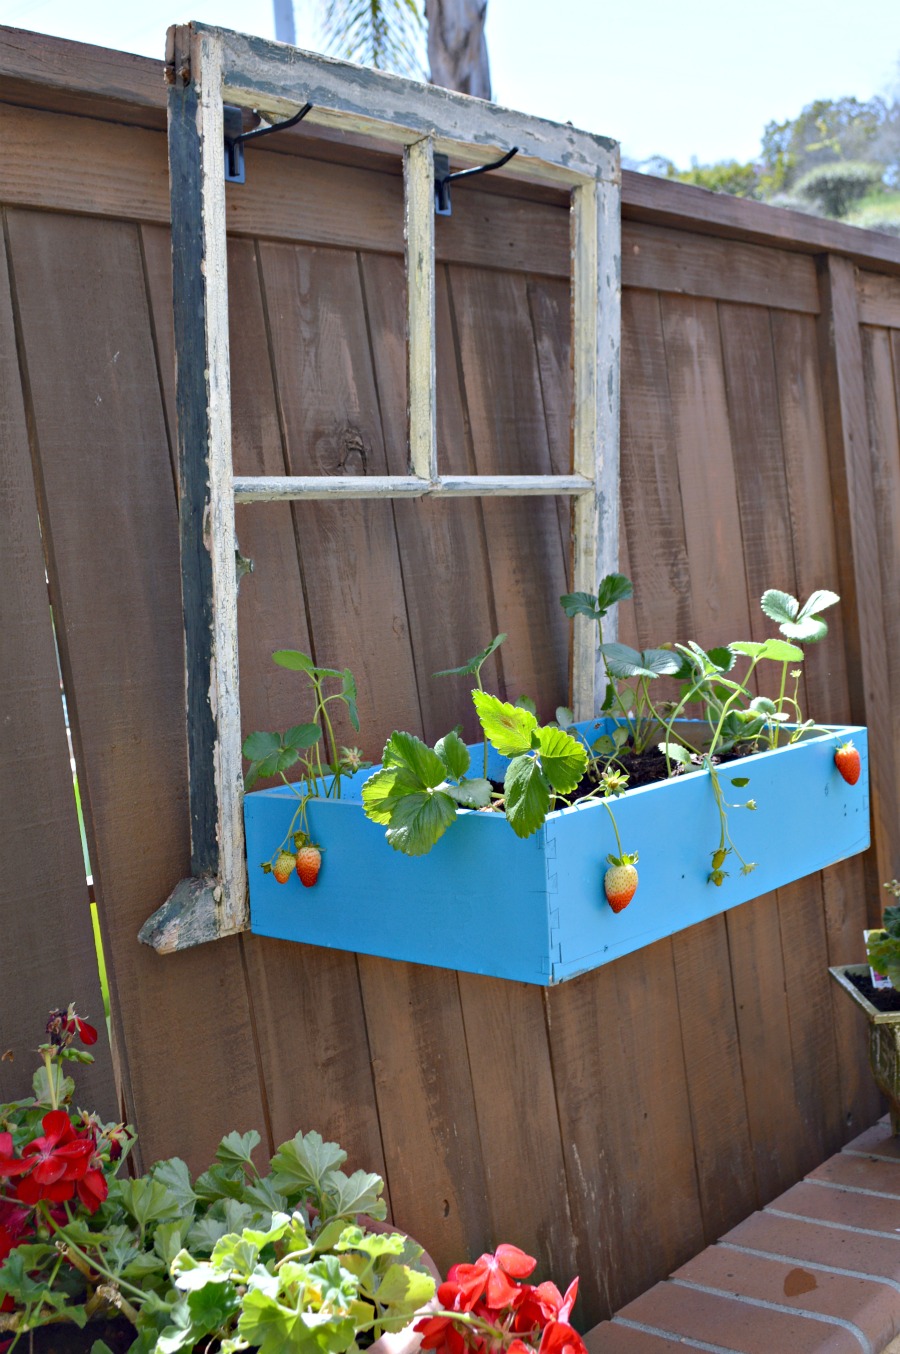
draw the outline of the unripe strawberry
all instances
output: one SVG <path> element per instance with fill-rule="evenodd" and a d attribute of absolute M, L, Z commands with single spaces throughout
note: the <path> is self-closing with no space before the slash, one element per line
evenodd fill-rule
<path fill-rule="evenodd" d="M 320 870 L 322 857 L 320 848 L 313 843 L 302 847 L 298 852 L 296 859 L 296 872 L 302 884 L 306 887 L 310 887 L 315 884 Z"/>
<path fill-rule="evenodd" d="M 294 855 L 286 851 L 281 851 L 278 856 L 272 868 L 272 873 L 279 884 L 286 884 L 296 864 L 296 859 Z"/>
<path fill-rule="evenodd" d="M 855 785 L 859 779 L 861 772 L 861 761 L 859 752 L 850 741 L 836 748 L 834 755 L 835 764 L 840 774 L 848 784 Z"/>
<path fill-rule="evenodd" d="M 609 867 L 604 875 L 604 889 L 607 900 L 613 911 L 617 913 L 624 909 L 631 901 L 638 886 L 638 873 L 635 867 L 638 857 L 637 853 L 620 857 L 608 856 Z"/>

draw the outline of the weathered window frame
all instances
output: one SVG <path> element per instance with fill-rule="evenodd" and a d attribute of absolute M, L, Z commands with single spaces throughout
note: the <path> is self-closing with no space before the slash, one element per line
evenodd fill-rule
<path fill-rule="evenodd" d="M 249 917 L 242 809 L 241 729 L 238 679 L 234 504 L 277 500 L 559 494 L 573 496 L 573 588 L 596 593 L 600 578 L 616 566 L 618 553 L 618 439 L 620 311 L 620 168 L 617 142 L 434 87 L 306 53 L 291 47 L 195 22 L 169 29 L 167 61 L 182 575 L 185 634 L 192 871 L 142 929 L 141 938 L 163 953 L 248 929 Z M 409 475 L 404 476 L 235 478 L 232 467 L 223 126 L 224 103 L 251 108 L 275 119 L 292 116 L 306 101 L 314 105 L 307 121 L 402 146 L 408 298 Z M 517 146 L 519 151 L 503 172 L 567 187 L 572 195 L 573 398 L 573 474 L 556 476 L 444 476 L 438 470 L 435 373 L 434 153 L 441 152 L 470 167 L 487 163 Z M 575 618 L 572 705 L 579 720 L 595 714 L 599 687 L 595 632 L 588 621 Z"/>

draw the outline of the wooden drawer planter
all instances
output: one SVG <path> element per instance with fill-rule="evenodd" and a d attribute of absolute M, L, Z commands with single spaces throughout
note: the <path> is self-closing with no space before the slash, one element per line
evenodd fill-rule
<path fill-rule="evenodd" d="M 502 815 L 461 811 L 457 822 L 426 856 L 410 858 L 390 848 L 381 827 L 365 818 L 358 796 L 369 771 L 345 781 L 342 801 L 313 801 L 307 810 L 310 833 L 326 850 L 315 889 L 305 890 L 295 876 L 282 886 L 258 867 L 286 833 L 297 799 L 286 787 L 249 793 L 244 799 L 253 933 L 550 986 L 564 981 L 867 848 L 870 840 L 866 729 L 835 727 L 787 748 L 759 753 L 719 769 L 726 800 L 754 799 L 758 810 L 730 809 L 730 831 L 744 858 L 760 862 L 752 875 L 742 876 L 736 866 L 720 888 L 707 882 L 711 853 L 718 841 L 719 823 L 709 773 L 704 770 L 627 792 L 612 803 L 624 850 L 640 852 L 640 884 L 633 902 L 616 916 L 604 900 L 603 881 L 607 854 L 616 848 L 607 808 L 597 801 L 554 812 L 531 838 L 518 840 Z M 863 772 L 855 787 L 846 784 L 833 765 L 834 746 L 851 737 L 862 756 Z M 578 724 L 590 741 L 612 728 L 612 720 L 600 719 Z M 490 775 L 501 780 L 506 761 L 491 750 Z M 731 776 L 748 776 L 747 788 L 734 790 Z"/>

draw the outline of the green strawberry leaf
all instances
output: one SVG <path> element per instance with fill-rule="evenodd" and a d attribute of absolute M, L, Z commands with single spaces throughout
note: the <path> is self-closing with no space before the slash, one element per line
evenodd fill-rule
<path fill-rule="evenodd" d="M 520 695 L 515 702 L 515 707 L 526 710 L 535 716 L 537 712 L 535 702 L 529 697 L 525 695 Z"/>
<path fill-rule="evenodd" d="M 373 821 L 385 825 L 389 825 L 395 802 L 405 791 L 402 787 L 398 789 L 397 783 L 400 772 L 396 767 L 375 772 L 364 782 L 361 793 L 362 801 L 366 816 Z"/>
<path fill-rule="evenodd" d="M 389 843 L 394 849 L 413 856 L 426 854 L 455 820 L 457 811 L 455 802 L 449 795 L 440 791 L 423 790 L 410 792 L 392 801 L 393 805 L 386 837 Z"/>
<path fill-rule="evenodd" d="M 340 675 L 342 682 L 341 694 L 347 705 L 349 717 L 354 730 L 359 732 L 360 727 L 357 704 L 358 694 L 356 681 L 350 669 L 345 669 Z"/>
<path fill-rule="evenodd" d="M 394 731 L 385 746 L 382 760 L 385 769 L 396 767 L 408 774 L 412 789 L 434 789 L 445 779 L 446 769 L 439 756 L 422 741 L 409 733 Z"/>
<path fill-rule="evenodd" d="M 601 619 L 603 614 L 600 610 L 597 597 L 587 592 L 578 592 L 570 594 L 560 596 L 560 601 L 565 613 L 569 618 L 573 618 L 577 615 L 583 615 L 590 619 L 597 620 Z"/>
<path fill-rule="evenodd" d="M 657 744 L 658 750 L 671 761 L 675 762 L 682 766 L 689 767 L 692 765 L 690 753 L 682 745 L 668 741 Z"/>
<path fill-rule="evenodd" d="M 500 633 L 490 642 L 486 648 L 462 665 L 458 667 L 438 671 L 432 675 L 436 677 L 446 675 L 470 675 L 477 676 L 484 663 L 507 638 L 506 633 Z"/>
<path fill-rule="evenodd" d="M 304 749 L 313 746 L 321 737 L 321 729 L 316 723 L 306 723 L 292 727 L 283 734 L 283 742 L 286 748 L 292 748 L 296 750 Z"/>
<path fill-rule="evenodd" d="M 440 739 L 435 746 L 435 752 L 441 760 L 450 776 L 456 780 L 461 780 L 467 773 L 470 763 L 470 755 L 467 747 L 457 732 L 452 731 Z"/>
<path fill-rule="evenodd" d="M 505 702 L 486 692 L 476 690 L 471 693 L 479 719 L 487 739 L 500 755 L 510 757 L 529 751 L 532 746 L 532 733 L 538 728 L 536 717 L 529 712 Z"/>
<path fill-rule="evenodd" d="M 556 722 L 560 728 L 567 729 L 571 727 L 575 722 L 574 713 L 569 707 L 557 707 L 555 714 Z"/>
<path fill-rule="evenodd" d="M 818 613 L 840 601 L 838 594 L 825 590 L 814 591 L 803 607 L 792 595 L 771 588 L 763 594 L 761 601 L 762 610 L 769 618 L 778 622 L 781 633 L 789 638 L 807 642 L 816 642 L 826 635 L 828 626 Z"/>
<path fill-rule="evenodd" d="M 538 761 L 529 755 L 518 755 L 509 763 L 504 780 L 506 816 L 517 836 L 526 838 L 534 833 L 544 822 L 550 803 L 550 787 Z"/>
<path fill-rule="evenodd" d="M 762 642 L 736 641 L 729 646 L 734 652 L 752 658 L 763 658 L 781 662 L 801 662 L 804 656 L 803 651 L 795 646 L 777 639 L 770 639 Z"/>
<path fill-rule="evenodd" d="M 441 787 L 441 792 L 447 794 L 458 804 L 465 808 L 476 809 L 487 807 L 491 802 L 492 787 L 490 782 L 482 778 L 462 779 L 458 785 L 446 784 Z"/>
<path fill-rule="evenodd" d="M 633 586 L 630 580 L 621 573 L 614 572 L 605 576 L 601 581 L 597 600 L 602 616 L 614 604 L 628 599 L 633 596 Z"/>
<path fill-rule="evenodd" d="M 316 671 L 315 665 L 309 656 L 299 651 L 289 650 L 279 650 L 272 654 L 273 661 L 278 665 L 288 670 L 312 673 Z"/>
<path fill-rule="evenodd" d="M 546 777 L 553 789 L 559 794 L 569 794 L 577 787 L 584 775 L 587 767 L 587 754 L 584 746 L 569 734 L 556 727 L 543 727 L 538 730 L 540 749 L 540 763 Z"/>
<path fill-rule="evenodd" d="M 244 741 L 242 748 L 243 757 L 251 761 L 259 761 L 271 755 L 277 754 L 281 750 L 282 744 L 281 734 L 275 732 L 256 732 L 249 735 Z"/>

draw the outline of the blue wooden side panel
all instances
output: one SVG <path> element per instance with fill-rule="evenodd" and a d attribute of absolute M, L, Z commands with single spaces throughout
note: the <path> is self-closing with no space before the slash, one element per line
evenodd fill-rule
<path fill-rule="evenodd" d="M 251 890 L 251 928 L 259 934 L 545 985 L 563 981 L 865 849 L 869 844 L 868 748 L 865 729 L 835 729 L 774 753 L 761 753 L 720 768 L 720 783 L 730 804 L 756 800 L 757 809 L 729 808 L 728 827 L 739 852 L 759 867 L 745 877 L 733 855 L 727 860 L 728 877 L 720 888 L 709 883 L 710 857 L 720 838 L 711 777 L 704 771 L 628 792 L 612 803 L 624 851 L 639 851 L 640 887 L 631 905 L 617 915 L 607 906 L 602 888 L 607 854 L 615 850 L 615 838 L 607 809 L 595 802 L 550 814 L 542 831 L 521 842 L 500 815 L 465 813 L 427 856 L 411 859 L 391 849 L 381 827 L 365 819 L 359 805 L 360 788 L 371 772 L 362 772 L 345 785 L 343 801 L 315 801 L 307 808 L 310 831 L 325 849 L 322 871 L 314 889 L 304 889 L 295 876 L 282 886 L 259 868 L 285 836 L 297 799 L 286 787 L 247 795 L 245 811 Z M 857 786 L 847 786 L 833 765 L 834 746 L 852 736 L 864 766 Z M 592 721 L 580 726 L 591 742 L 610 721 Z M 490 775 L 502 779 L 504 761 L 491 752 Z M 745 788 L 731 785 L 736 776 L 749 778 Z"/>
<path fill-rule="evenodd" d="M 617 915 L 604 903 L 602 883 L 607 854 L 616 850 L 614 834 L 605 808 L 577 807 L 552 815 L 547 824 L 548 867 L 551 895 L 553 981 L 558 982 L 616 958 L 866 849 L 870 842 L 870 827 L 866 730 L 854 728 L 804 741 L 785 751 L 758 754 L 721 767 L 718 775 L 726 800 L 735 806 L 754 799 L 758 809 L 728 808 L 728 831 L 745 861 L 759 862 L 751 874 L 744 876 L 733 853 L 726 861 L 727 879 L 718 887 L 708 882 L 712 853 L 719 844 L 719 819 L 709 773 L 702 772 L 632 791 L 612 803 L 624 851 L 639 853 L 639 888 L 631 904 Z M 833 765 L 834 747 L 851 735 L 864 767 L 857 786 L 848 786 Z M 733 777 L 748 777 L 748 785 L 738 788 L 731 784 Z"/>
<path fill-rule="evenodd" d="M 259 869 L 259 862 L 269 858 L 285 834 L 296 801 L 287 790 L 248 794 L 245 812 L 251 891 L 251 930 L 259 934 L 454 969 L 543 984 L 551 982 L 543 832 L 519 842 L 501 817 L 464 813 L 426 857 L 410 858 L 390 848 L 382 828 L 365 818 L 358 803 L 315 801 L 307 809 L 310 832 L 325 848 L 319 880 L 307 890 L 294 875 L 284 886 Z"/>

